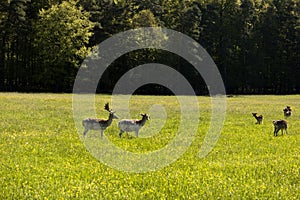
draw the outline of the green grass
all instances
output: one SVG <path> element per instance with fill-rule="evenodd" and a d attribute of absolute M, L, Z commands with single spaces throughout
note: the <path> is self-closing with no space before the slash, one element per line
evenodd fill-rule
<path fill-rule="evenodd" d="M 209 125 L 210 113 L 210 97 L 198 97 L 200 108 L 200 125 L 195 139 L 185 154 L 176 161 L 163 169 L 147 173 L 130 173 L 119 171 L 103 164 L 93 157 L 85 147 L 75 127 L 72 110 L 72 94 L 32 94 L 0 93 L 0 199 L 154 199 L 300 199 L 300 96 L 238 96 L 227 99 L 227 112 L 226 119 L 222 133 L 213 151 L 203 159 L 199 159 L 198 154 Z M 131 115 L 138 117 L 139 112 L 148 112 L 152 104 L 160 104 L 164 106 L 168 117 L 161 131 L 149 138 L 136 138 L 125 135 L 121 140 L 118 136 L 118 129 L 115 121 L 107 130 L 105 134 L 114 144 L 127 151 L 145 153 L 163 148 L 175 136 L 180 118 L 180 109 L 175 97 L 133 96 L 130 101 Z M 283 118 L 282 109 L 289 104 L 293 110 L 293 114 L 289 121 L 288 135 L 274 137 L 272 120 Z M 107 95 L 100 95 L 96 97 L 98 117 L 108 117 L 102 108 L 105 102 L 110 101 L 111 97 Z M 251 112 L 257 112 L 264 115 L 263 124 L 257 126 Z M 88 133 L 88 138 L 98 139 L 99 133 L 93 131 Z M 150 127 L 151 122 L 147 122 L 145 129 Z M 123 108 L 112 108 L 117 111 Z M 191 119 L 194 113 L 190 111 Z"/>

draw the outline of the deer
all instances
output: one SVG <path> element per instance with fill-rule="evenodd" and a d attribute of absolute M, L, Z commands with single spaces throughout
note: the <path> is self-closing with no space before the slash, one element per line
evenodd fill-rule
<path fill-rule="evenodd" d="M 257 120 L 256 124 L 261 124 L 263 119 L 263 116 L 261 115 L 257 116 L 257 113 L 252 113 L 253 117 Z"/>
<path fill-rule="evenodd" d="M 290 106 L 287 106 L 287 107 L 283 109 L 285 119 L 286 118 L 287 118 L 291 116 L 292 110 Z"/>
<path fill-rule="evenodd" d="M 104 131 L 104 130 L 112 124 L 113 119 L 118 119 L 118 118 L 115 114 L 115 112 L 110 109 L 108 103 L 106 103 L 104 107 L 105 110 L 109 112 L 109 116 L 108 119 L 89 118 L 82 120 L 82 126 L 83 124 L 84 130 L 83 135 L 86 136 L 87 132 L 90 130 L 100 130 L 100 135 L 102 139 Z"/>
<path fill-rule="evenodd" d="M 287 121 L 283 120 L 275 120 L 277 121 L 273 121 L 274 129 L 274 136 L 278 136 L 278 132 L 281 130 L 283 136 L 283 130 L 285 130 L 286 134 L 288 134 L 287 127 Z"/>
<path fill-rule="evenodd" d="M 141 120 L 135 119 L 122 119 L 122 120 L 118 122 L 118 126 L 120 130 L 119 136 L 121 139 L 123 132 L 135 132 L 135 136 L 138 137 L 139 130 L 145 125 L 146 121 L 150 119 L 150 116 L 147 114 L 139 114 L 143 117 L 142 118 Z"/>

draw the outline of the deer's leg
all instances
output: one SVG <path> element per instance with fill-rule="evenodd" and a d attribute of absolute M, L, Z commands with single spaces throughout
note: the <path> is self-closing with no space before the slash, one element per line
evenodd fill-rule
<path fill-rule="evenodd" d="M 105 131 L 101 130 L 100 131 L 100 137 L 103 138 L 103 132 Z"/>
<path fill-rule="evenodd" d="M 277 133 L 278 131 L 275 127 L 274 132 L 274 136 L 277 136 Z"/>
<path fill-rule="evenodd" d="M 88 129 L 85 129 L 83 133 L 83 134 L 85 137 L 88 131 Z"/>
<path fill-rule="evenodd" d="M 135 131 L 135 136 L 138 137 L 138 131 Z"/>
<path fill-rule="evenodd" d="M 125 131 L 120 130 L 119 136 L 121 139 L 122 135 L 122 133 Z"/>

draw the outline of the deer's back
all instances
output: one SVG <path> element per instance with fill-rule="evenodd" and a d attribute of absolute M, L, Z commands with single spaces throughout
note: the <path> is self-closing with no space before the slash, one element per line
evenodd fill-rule
<path fill-rule="evenodd" d="M 120 121 L 119 121 L 118 125 L 119 129 L 121 129 L 123 131 L 128 132 L 132 132 L 140 129 L 141 127 L 140 125 L 136 123 L 136 120 L 124 119 Z"/>
<path fill-rule="evenodd" d="M 104 130 L 107 126 L 105 124 L 104 120 L 100 119 L 93 119 L 89 118 L 82 121 L 83 126 L 87 129 L 94 130 Z"/>
<path fill-rule="evenodd" d="M 274 122 L 274 126 L 279 129 L 287 129 L 287 122 L 283 120 L 279 120 Z"/>

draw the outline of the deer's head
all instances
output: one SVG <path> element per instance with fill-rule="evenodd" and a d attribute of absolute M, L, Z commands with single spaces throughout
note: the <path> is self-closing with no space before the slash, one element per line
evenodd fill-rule
<path fill-rule="evenodd" d="M 112 119 L 118 119 L 117 114 L 116 116 L 115 111 L 111 110 L 109 107 L 109 103 L 106 103 L 104 107 L 104 109 L 108 111 L 110 113 L 110 117 L 112 117 Z"/>

